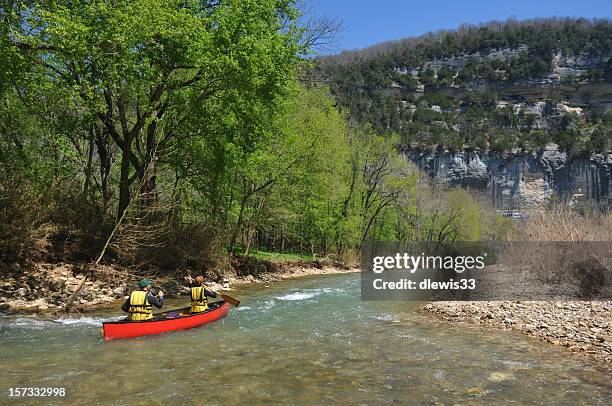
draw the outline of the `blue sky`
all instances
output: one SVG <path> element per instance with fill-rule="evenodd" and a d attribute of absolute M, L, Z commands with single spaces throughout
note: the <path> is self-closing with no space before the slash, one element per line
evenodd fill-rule
<path fill-rule="evenodd" d="M 531 18 L 556 16 L 565 17 L 601 17 L 612 18 L 612 0 L 480 0 L 381 0 L 377 1 L 351 0 L 315 0 L 313 12 L 317 15 L 341 20 L 344 28 L 338 39 L 339 50 L 361 48 L 388 40 L 420 35 L 430 31 L 456 28 L 462 23 L 476 23 L 494 20 L 504 20 L 512 16 L 519 20 Z"/>

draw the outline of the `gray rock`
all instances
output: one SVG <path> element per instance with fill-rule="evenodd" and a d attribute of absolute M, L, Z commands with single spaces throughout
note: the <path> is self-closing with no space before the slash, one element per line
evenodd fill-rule
<path fill-rule="evenodd" d="M 612 154 L 595 153 L 586 158 L 569 158 L 567 153 L 559 150 L 557 145 L 550 143 L 543 150 L 536 153 L 517 151 L 500 152 L 492 151 L 460 151 L 426 150 L 406 148 L 403 152 L 404 156 L 411 161 L 422 171 L 449 186 L 461 186 L 486 191 L 494 206 L 502 209 L 513 208 L 528 209 L 537 208 L 546 203 L 550 197 L 555 196 L 570 203 L 605 202 L 612 199 L 612 189 L 608 186 L 612 175 Z"/>
<path fill-rule="evenodd" d="M 546 145 L 545 149 L 542 152 L 539 159 L 543 167 L 546 172 L 552 175 L 556 171 L 558 171 L 562 168 L 567 164 L 567 153 L 559 151 L 557 144 L 551 143 Z"/>
<path fill-rule="evenodd" d="M 26 288 L 22 287 L 18 289 L 17 288 L 16 294 L 21 297 L 23 297 L 27 295 L 28 291 Z"/>
<path fill-rule="evenodd" d="M 57 292 L 63 290 L 66 285 L 66 280 L 64 279 L 56 278 L 58 279 L 53 279 L 49 281 L 49 289 L 52 291 Z"/>
<path fill-rule="evenodd" d="M 40 288 L 40 283 L 33 277 L 29 277 L 27 281 L 27 285 L 32 289 L 34 290 Z"/>

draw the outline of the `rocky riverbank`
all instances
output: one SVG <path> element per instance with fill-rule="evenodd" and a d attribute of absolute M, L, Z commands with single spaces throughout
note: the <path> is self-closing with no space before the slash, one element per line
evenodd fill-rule
<path fill-rule="evenodd" d="M 0 311 L 11 313 L 57 313 L 62 312 L 68 298 L 85 275 L 83 267 L 76 264 L 58 264 L 38 263 L 32 265 L 26 272 L 12 271 L 5 271 L 0 286 Z M 230 269 L 207 278 L 207 283 L 212 289 L 230 291 L 234 286 L 253 283 L 264 283 L 303 276 L 355 272 L 360 269 L 326 261 L 308 261 L 277 263 L 252 259 L 238 259 L 233 261 Z M 126 270 L 115 267 L 102 265 L 89 272 L 86 282 L 74 301 L 72 311 L 81 312 L 115 306 L 117 301 L 121 301 L 134 287 L 139 277 L 135 277 Z M 182 278 L 187 272 L 176 272 L 162 276 L 148 276 L 153 280 L 155 285 L 163 289 L 167 297 L 189 294 L 189 288 L 185 286 Z"/>
<path fill-rule="evenodd" d="M 5 270 L 0 288 L 0 310 L 12 313 L 51 313 L 61 311 L 67 302 L 68 298 L 85 275 L 80 265 L 60 263 L 58 264 L 36 263 L 29 265 L 28 270 Z M 128 277 L 126 271 L 113 267 L 100 265 L 88 279 L 74 302 L 74 310 L 83 311 L 87 308 L 108 305 L 121 298 L 126 294 Z"/>
<path fill-rule="evenodd" d="M 518 331 L 534 338 L 567 348 L 571 351 L 587 355 L 606 362 L 612 362 L 612 302 L 606 301 L 528 302 L 486 301 L 481 302 L 436 302 L 425 305 L 424 309 L 437 315 L 447 321 L 486 325 L 506 329 Z"/>

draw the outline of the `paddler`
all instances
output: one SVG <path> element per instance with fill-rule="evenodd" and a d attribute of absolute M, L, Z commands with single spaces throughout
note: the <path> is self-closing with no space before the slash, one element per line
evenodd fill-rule
<path fill-rule="evenodd" d="M 205 279 L 201 274 L 194 279 L 191 275 L 186 275 L 185 280 L 189 282 L 191 286 L 191 313 L 199 313 L 208 310 L 208 297 L 217 298 L 217 293 L 211 290 L 205 284 Z"/>
<path fill-rule="evenodd" d="M 159 290 L 155 296 L 151 291 L 152 282 L 148 279 L 143 279 L 138 282 L 139 289 L 132 292 L 129 297 L 123 305 L 122 310 L 128 313 L 128 320 L 133 321 L 145 321 L 153 319 L 153 307 L 162 308 L 163 302 L 163 291 Z"/>

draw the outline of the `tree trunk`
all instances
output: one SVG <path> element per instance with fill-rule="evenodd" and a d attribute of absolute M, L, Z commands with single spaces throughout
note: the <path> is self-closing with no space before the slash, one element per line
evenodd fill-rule
<path fill-rule="evenodd" d="M 156 170 L 155 166 L 154 161 L 150 161 L 147 165 L 144 170 L 143 178 L 141 179 L 142 185 L 141 192 L 143 200 L 143 204 L 146 206 L 150 206 L 154 204 L 156 200 Z"/>
<path fill-rule="evenodd" d="M 245 237 L 244 246 L 245 247 L 244 251 L 243 256 L 248 256 L 250 248 L 254 234 L 255 230 L 255 227 L 249 226 L 246 231 L 245 233 Z"/>
<path fill-rule="evenodd" d="M 280 247 L 280 251 L 281 253 L 285 251 L 285 239 L 284 228 L 285 227 L 281 226 L 280 231 L 280 241 L 281 239 Z"/>
<path fill-rule="evenodd" d="M 387 205 L 391 203 L 391 199 L 379 204 L 375 211 L 370 218 L 366 226 L 362 235 L 362 237 L 358 246 L 358 252 L 361 252 L 362 247 L 368 236 L 368 234 L 374 222 L 378 216 L 382 209 L 384 209 Z"/>
<path fill-rule="evenodd" d="M 87 154 L 87 162 L 85 172 L 85 179 L 82 196 L 84 200 L 87 199 L 91 182 L 92 174 L 92 167 L 94 144 L 94 125 L 92 124 L 89 129 L 89 142 Z"/>
<path fill-rule="evenodd" d="M 108 144 L 108 135 L 103 128 L 99 128 L 94 125 L 95 141 L 100 162 L 100 169 L 99 167 L 101 182 L 101 191 L 103 199 L 103 204 L 104 214 L 106 214 L 110 204 L 110 195 L 109 180 L 111 172 L 112 159 Z"/>
<path fill-rule="evenodd" d="M 147 127 L 147 136 L 146 140 L 147 152 L 147 159 L 142 168 L 141 178 L 142 186 L 143 201 L 146 206 L 152 205 L 156 200 L 156 166 L 155 159 L 157 146 L 156 141 L 157 124 L 154 119 Z"/>
<path fill-rule="evenodd" d="M 129 155 L 130 153 L 128 149 L 124 149 L 122 154 L 121 165 L 119 188 L 119 200 L 117 212 L 117 221 L 122 217 L 130 202 L 130 162 Z"/>
<path fill-rule="evenodd" d="M 248 197 L 246 193 L 242 197 L 240 207 L 239 214 L 234 232 L 232 234 L 230 248 L 230 252 L 234 252 L 233 251 L 237 242 L 238 236 L 241 232 L 242 224 L 243 223 L 244 211 L 248 202 Z"/>

